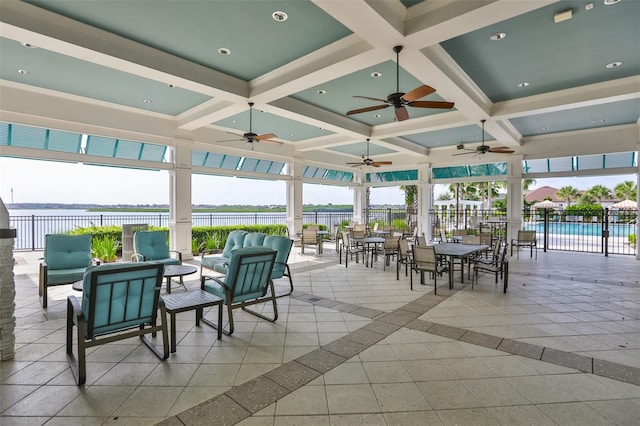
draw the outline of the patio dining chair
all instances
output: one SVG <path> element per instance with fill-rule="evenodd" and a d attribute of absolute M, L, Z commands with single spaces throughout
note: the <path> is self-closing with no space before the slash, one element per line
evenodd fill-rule
<path fill-rule="evenodd" d="M 305 246 L 316 246 L 316 255 L 322 253 L 322 241 L 319 237 L 316 229 L 309 229 L 308 227 L 302 230 L 302 238 L 300 244 L 301 250 L 301 254 L 305 254 Z"/>
<path fill-rule="evenodd" d="M 353 241 L 351 235 L 347 232 L 342 233 L 342 243 L 339 252 L 339 263 L 342 264 L 342 257 L 344 252 L 345 263 L 345 267 L 348 267 L 349 258 L 353 259 L 354 254 L 356 258 L 356 263 L 358 263 L 360 254 L 362 254 L 363 261 L 364 263 L 364 259 L 365 253 L 363 246 L 357 244 Z"/>
<path fill-rule="evenodd" d="M 385 261 L 383 266 L 383 270 L 386 270 L 386 266 L 390 266 L 390 261 L 392 257 L 397 256 L 399 248 L 399 238 L 391 236 L 386 236 L 383 248 L 384 259 Z"/>
<path fill-rule="evenodd" d="M 227 335 L 231 335 L 234 331 L 233 310 L 239 308 L 258 317 L 274 323 L 278 317 L 276 297 L 274 286 L 271 276 L 277 252 L 267 247 L 261 246 L 253 246 L 233 250 L 229 261 L 228 274 L 223 277 L 213 277 L 205 276 L 201 277 L 201 289 L 222 298 L 228 312 L 228 328 L 221 331 Z M 272 301 L 273 311 L 273 317 L 269 317 L 245 307 L 255 304 L 262 303 Z M 218 330 L 217 324 L 201 316 L 202 322 Z"/>
<path fill-rule="evenodd" d="M 169 355 L 168 333 L 164 303 L 160 297 L 163 275 L 163 264 L 146 262 L 142 263 L 122 262 L 86 268 L 83 278 L 83 288 L 82 303 L 73 294 L 67 297 L 66 354 L 77 385 L 86 383 L 86 350 L 92 347 L 137 336 L 160 360 L 166 360 Z M 151 333 L 154 337 L 158 331 L 162 333 L 163 350 L 158 349 L 146 335 Z M 77 359 L 73 352 L 73 327 L 77 328 Z"/>
<path fill-rule="evenodd" d="M 530 247 L 530 257 L 533 257 L 533 251 L 535 247 L 535 257 L 537 261 L 537 250 L 536 231 L 524 230 L 519 230 L 517 239 L 511 239 L 511 257 L 513 254 L 513 248 L 516 247 L 518 248 L 517 252 L 517 256 L 519 259 L 519 251 L 520 247 Z"/>
<path fill-rule="evenodd" d="M 424 273 L 429 271 L 434 280 L 434 294 L 437 294 L 437 276 L 442 274 L 445 270 L 438 260 L 433 246 L 413 246 L 413 255 L 412 272 L 415 271 L 416 273 L 420 273 L 421 279 L 421 284 L 425 285 Z M 413 273 L 410 275 L 410 289 L 413 290 Z"/>
<path fill-rule="evenodd" d="M 48 304 L 48 287 L 67 284 L 71 284 L 82 279 L 86 269 L 92 265 L 91 250 L 91 241 L 92 237 L 88 234 L 82 235 L 48 234 L 45 238 L 44 258 L 39 267 L 39 296 L 43 308 L 47 308 Z"/>
<path fill-rule="evenodd" d="M 412 256 L 412 252 L 409 246 L 408 240 L 403 238 L 399 240 L 398 253 L 396 259 L 396 270 L 397 280 L 399 280 L 400 265 L 405 265 L 405 276 L 409 275 L 408 274 L 408 270 L 412 265 L 413 261 Z"/>
<path fill-rule="evenodd" d="M 472 288 L 473 291 L 474 285 L 478 283 L 478 273 L 481 271 L 490 273 L 495 275 L 495 283 L 498 284 L 498 276 L 502 277 L 504 284 L 503 292 L 506 293 L 507 289 L 508 275 L 507 277 L 508 271 L 507 266 L 508 259 L 506 259 L 507 250 L 507 246 L 502 247 L 499 243 L 495 245 L 499 248 L 494 249 L 494 258 L 489 261 L 485 259 L 478 259 L 473 263 Z"/>

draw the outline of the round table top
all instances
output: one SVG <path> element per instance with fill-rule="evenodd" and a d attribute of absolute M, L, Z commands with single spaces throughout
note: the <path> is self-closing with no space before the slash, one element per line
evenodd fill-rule
<path fill-rule="evenodd" d="M 197 267 L 190 265 L 186 265 L 165 265 L 163 275 L 165 277 L 175 277 L 187 275 L 197 272 Z"/>

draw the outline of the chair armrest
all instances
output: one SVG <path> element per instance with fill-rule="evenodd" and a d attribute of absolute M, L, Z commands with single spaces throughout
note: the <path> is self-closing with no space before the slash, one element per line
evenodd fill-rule
<path fill-rule="evenodd" d="M 76 296 L 74 295 L 69 295 L 67 298 L 69 307 L 72 309 L 73 315 L 74 317 L 78 318 L 82 318 L 83 315 L 80 303 Z"/>
<path fill-rule="evenodd" d="M 141 262 L 145 261 L 145 259 L 144 255 L 138 253 L 134 253 L 131 257 L 131 261 L 136 262 Z"/>
<path fill-rule="evenodd" d="M 201 290 L 204 290 L 205 281 L 208 279 L 213 280 L 220 285 L 226 290 L 224 291 L 229 291 L 229 289 L 227 285 L 217 277 L 206 276 L 202 276 L 201 279 Z"/>
<path fill-rule="evenodd" d="M 170 253 L 176 253 L 178 256 L 178 261 L 179 259 L 181 263 L 182 261 L 182 253 L 179 251 L 173 250 L 169 250 Z"/>
<path fill-rule="evenodd" d="M 101 260 L 98 258 L 92 258 L 91 260 L 92 266 L 100 266 L 101 264 Z"/>

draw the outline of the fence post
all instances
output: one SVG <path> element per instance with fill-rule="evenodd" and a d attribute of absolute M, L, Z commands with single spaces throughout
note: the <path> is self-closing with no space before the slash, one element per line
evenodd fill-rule
<path fill-rule="evenodd" d="M 32 244 L 32 251 L 35 251 L 35 215 L 32 215 L 31 226 Z"/>
<path fill-rule="evenodd" d="M 544 251 L 546 254 L 548 245 L 549 237 L 549 209 L 544 209 L 544 231 L 543 229 L 544 235 Z"/>
<path fill-rule="evenodd" d="M 605 257 L 608 257 L 608 251 L 609 229 L 609 209 L 605 207 L 604 212 L 602 226 L 602 246 Z"/>
<path fill-rule="evenodd" d="M 317 210 L 313 213 L 315 213 L 315 218 L 314 223 L 318 224 L 319 223 L 318 220 L 318 212 Z"/>
<path fill-rule="evenodd" d="M 103 214 L 100 214 L 100 226 L 103 226 Z"/>

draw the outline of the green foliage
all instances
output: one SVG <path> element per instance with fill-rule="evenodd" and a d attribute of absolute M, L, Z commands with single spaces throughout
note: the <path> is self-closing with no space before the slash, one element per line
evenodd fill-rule
<path fill-rule="evenodd" d="M 407 230 L 405 229 L 407 228 L 406 221 L 403 219 L 394 219 L 391 224 L 393 226 L 394 230 L 401 231 Z"/>
<path fill-rule="evenodd" d="M 206 250 L 219 250 L 223 249 L 226 242 L 226 237 L 223 237 L 222 233 L 214 231 L 215 232 L 208 233 L 206 237 L 205 237 L 203 249 Z"/>
<path fill-rule="evenodd" d="M 313 225 L 318 226 L 318 229 L 324 231 L 328 230 L 327 229 L 327 225 L 323 224 L 317 224 L 312 223 L 308 224 L 303 224 L 303 229 L 306 229 L 308 225 Z"/>
<path fill-rule="evenodd" d="M 229 233 L 234 230 L 244 230 L 248 232 L 258 232 L 270 235 L 286 235 L 286 225 L 272 224 L 274 225 L 241 225 L 219 226 L 204 226 L 192 227 L 192 247 L 197 244 L 197 247 L 204 247 L 206 239 L 213 233 L 217 233 L 222 240 L 221 248 L 223 248 L 225 244 Z"/>
<path fill-rule="evenodd" d="M 79 227 L 72 231 L 68 232 L 68 234 L 75 235 L 81 235 L 90 234 L 94 238 L 110 237 L 118 241 L 122 239 L 122 230 L 121 226 L 112 225 L 106 226 L 97 226 L 93 225 L 89 227 Z"/>
<path fill-rule="evenodd" d="M 635 201 L 637 200 L 637 185 L 635 185 L 633 181 L 625 181 L 615 186 L 614 190 L 615 196 L 621 200 L 627 199 Z"/>
<path fill-rule="evenodd" d="M 628 237 L 629 243 L 631 244 L 635 244 L 636 242 L 636 234 L 630 234 Z"/>
<path fill-rule="evenodd" d="M 199 243 L 196 239 L 192 239 L 191 244 L 192 255 L 197 256 L 195 255 L 199 255 L 202 249 L 202 244 Z"/>
<path fill-rule="evenodd" d="M 99 259 L 102 263 L 114 262 L 117 258 L 117 251 L 119 247 L 120 242 L 114 238 L 108 235 L 103 236 L 99 237 L 92 237 L 92 257 Z"/>
<path fill-rule="evenodd" d="M 602 220 L 604 210 L 600 204 L 586 204 L 582 205 L 576 205 L 568 206 L 563 212 L 563 220 L 566 220 L 566 215 L 582 216 L 586 220 L 590 221 L 593 216 L 597 216 L 598 220 Z"/>
<path fill-rule="evenodd" d="M 570 205 L 572 200 L 573 200 L 577 197 L 579 193 L 577 189 L 571 186 L 565 186 L 561 188 L 555 193 L 558 198 L 566 200 L 569 205 Z"/>

